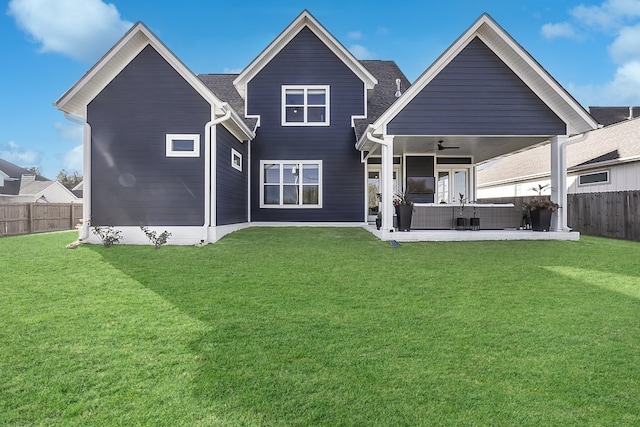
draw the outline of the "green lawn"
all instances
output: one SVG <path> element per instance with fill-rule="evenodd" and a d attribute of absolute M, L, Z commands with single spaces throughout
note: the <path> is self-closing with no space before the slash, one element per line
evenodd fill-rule
<path fill-rule="evenodd" d="M 520 426 L 577 425 L 640 425 L 640 243 L 584 237 L 578 242 L 513 242 L 407 243 L 395 248 L 360 229 L 326 228 L 252 228 L 229 235 L 214 245 L 198 247 L 84 246 L 71 251 L 64 246 L 76 238 L 75 232 L 0 238 L 0 425 L 333 426 L 472 425 Z"/>

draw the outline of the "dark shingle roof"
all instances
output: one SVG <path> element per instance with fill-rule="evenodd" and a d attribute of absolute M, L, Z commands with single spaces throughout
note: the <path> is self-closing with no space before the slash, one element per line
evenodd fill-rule
<path fill-rule="evenodd" d="M 640 107 L 619 106 L 609 107 L 589 106 L 589 112 L 596 121 L 604 126 L 608 126 L 631 118 L 640 117 Z"/>
<path fill-rule="evenodd" d="M 197 76 L 222 102 L 227 102 L 230 106 L 244 121 L 251 130 L 255 129 L 257 119 L 253 118 L 245 118 L 244 108 L 245 104 L 243 99 L 238 92 L 233 84 L 233 80 L 237 77 L 237 74 L 201 74 Z"/>
<path fill-rule="evenodd" d="M 397 90 L 396 79 L 401 79 L 400 89 L 403 94 L 411 84 L 404 74 L 394 61 L 372 60 L 363 60 L 360 61 L 365 68 L 378 79 L 378 83 L 373 90 L 368 93 L 368 100 L 367 109 L 368 117 L 365 119 L 359 119 L 355 120 L 356 128 L 356 139 L 359 140 L 369 125 L 379 118 L 397 99 L 395 95 Z"/>

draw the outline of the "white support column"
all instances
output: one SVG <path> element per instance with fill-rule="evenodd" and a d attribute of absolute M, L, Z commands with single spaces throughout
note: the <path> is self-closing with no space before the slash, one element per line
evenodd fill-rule
<path fill-rule="evenodd" d="M 566 164 L 565 147 L 567 140 L 567 135 L 559 135 L 551 139 L 550 150 L 551 148 L 551 200 L 560 205 L 557 212 L 552 218 L 551 231 L 560 231 L 568 229 L 567 224 L 567 194 L 566 175 L 567 171 Z"/>
<path fill-rule="evenodd" d="M 381 145 L 382 153 L 381 190 L 382 198 L 381 202 L 382 222 L 381 230 L 384 232 L 393 231 L 393 217 L 394 213 L 393 204 L 393 195 L 394 190 L 393 185 L 393 147 L 394 143 L 393 136 L 384 136 L 384 144 Z"/>

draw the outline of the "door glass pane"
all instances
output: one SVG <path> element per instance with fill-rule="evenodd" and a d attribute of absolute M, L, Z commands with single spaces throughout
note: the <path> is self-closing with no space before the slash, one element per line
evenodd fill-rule
<path fill-rule="evenodd" d="M 449 196 L 449 171 L 446 172 L 438 172 L 438 181 L 437 185 L 438 203 L 450 203 Z"/>
<path fill-rule="evenodd" d="M 453 195 L 455 203 L 459 202 L 460 198 L 459 195 L 462 194 L 464 198 L 468 201 L 467 180 L 467 171 L 454 171 L 454 191 Z"/>
<path fill-rule="evenodd" d="M 379 201 L 378 196 L 380 193 L 380 182 L 379 178 L 380 176 L 380 172 L 368 172 L 368 203 L 369 215 L 377 215 L 379 208 Z"/>

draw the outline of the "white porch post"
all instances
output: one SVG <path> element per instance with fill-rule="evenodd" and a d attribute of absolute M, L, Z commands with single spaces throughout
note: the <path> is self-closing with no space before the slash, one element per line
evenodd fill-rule
<path fill-rule="evenodd" d="M 551 148 L 551 200 L 560 205 L 557 212 L 552 218 L 551 231 L 558 231 L 567 230 L 567 201 L 566 166 L 565 147 L 567 140 L 567 135 L 559 135 L 551 139 L 550 150 Z"/>
<path fill-rule="evenodd" d="M 384 144 L 381 144 L 382 154 L 381 192 L 382 196 L 381 203 L 382 220 L 381 231 L 386 232 L 393 231 L 393 217 L 394 213 L 393 204 L 393 193 L 394 189 L 393 184 L 393 150 L 394 140 L 393 136 L 384 136 Z"/>

